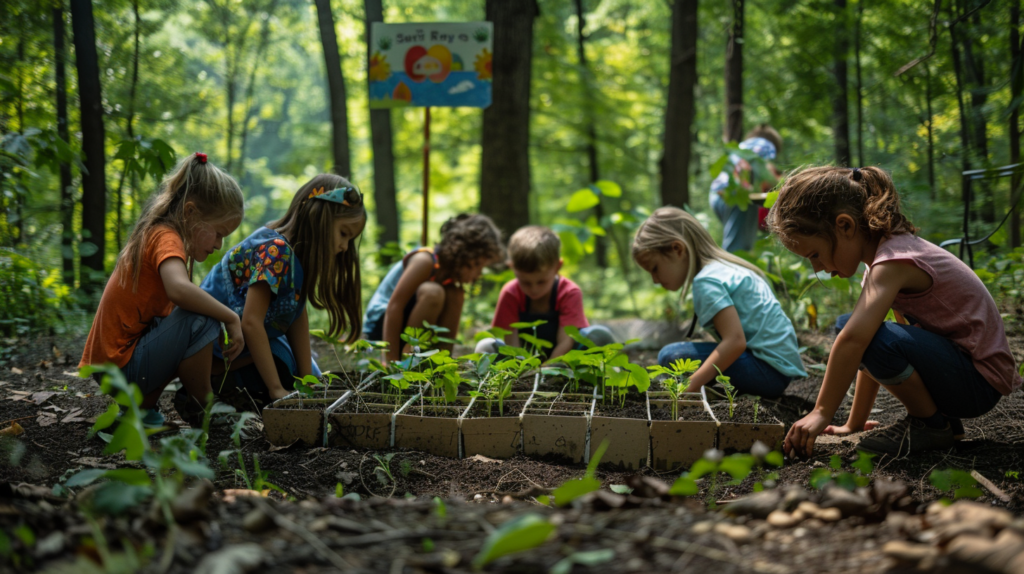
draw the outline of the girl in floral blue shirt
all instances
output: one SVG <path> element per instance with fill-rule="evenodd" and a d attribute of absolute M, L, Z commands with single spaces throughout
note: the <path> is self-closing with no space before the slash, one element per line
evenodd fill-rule
<path fill-rule="evenodd" d="M 246 347 L 241 356 L 229 365 L 230 375 L 222 390 L 219 379 L 214 382 L 214 391 L 228 395 L 241 395 L 241 401 L 231 401 L 238 406 L 255 404 L 258 408 L 291 392 L 295 376 L 319 375 L 320 371 L 311 356 L 306 302 L 327 311 L 329 318 L 328 334 L 336 338 L 347 331 L 353 341 L 361 331 L 361 300 L 358 252 L 355 240 L 365 227 L 366 213 L 360 192 L 345 178 L 331 174 L 320 174 L 300 188 L 284 217 L 259 229 L 228 252 L 203 281 L 201 287 L 240 316 Z M 213 370 L 223 372 L 222 359 L 215 358 Z"/>

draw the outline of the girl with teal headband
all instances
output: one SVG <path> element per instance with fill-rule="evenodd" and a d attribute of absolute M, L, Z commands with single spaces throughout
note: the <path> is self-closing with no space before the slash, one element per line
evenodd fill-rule
<path fill-rule="evenodd" d="M 242 354 L 228 366 L 230 373 L 221 389 L 224 364 L 220 356 L 214 359 L 214 391 L 237 407 L 262 409 L 265 405 L 288 394 L 293 388 L 294 377 L 321 373 L 311 356 L 307 301 L 316 309 L 326 310 L 329 318 L 328 334 L 335 339 L 347 333 L 347 341 L 354 341 L 361 331 L 361 294 L 358 250 L 356 240 L 363 230 L 367 217 L 361 194 L 346 178 L 332 174 L 320 174 L 299 189 L 285 215 L 259 229 L 225 254 L 203 281 L 202 288 L 239 315 L 246 346 Z"/>

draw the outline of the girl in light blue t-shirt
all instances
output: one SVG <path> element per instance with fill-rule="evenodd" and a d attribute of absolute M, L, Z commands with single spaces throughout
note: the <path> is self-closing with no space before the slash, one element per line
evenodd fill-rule
<path fill-rule="evenodd" d="M 651 275 L 653 282 L 671 290 L 680 290 L 683 298 L 691 284 L 696 318 L 719 342 L 681 342 L 668 345 L 659 352 L 658 362 L 664 367 L 681 358 L 702 360 L 702 365 L 690 378 L 690 391 L 696 391 L 706 384 L 714 384 L 718 366 L 740 392 L 774 398 L 781 396 L 791 380 L 807 376 L 799 356 L 795 331 L 760 270 L 748 262 L 721 249 L 693 216 L 676 207 L 664 207 L 655 211 L 638 229 L 632 248 L 633 259 Z"/>

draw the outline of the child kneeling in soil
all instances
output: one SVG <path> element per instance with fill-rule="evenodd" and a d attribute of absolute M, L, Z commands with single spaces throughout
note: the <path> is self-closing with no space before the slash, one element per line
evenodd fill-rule
<path fill-rule="evenodd" d="M 565 332 L 565 326 L 573 326 L 599 346 L 614 343 L 614 338 L 607 327 L 589 324 L 584 313 L 582 293 L 577 284 L 558 274 L 563 262 L 560 256 L 561 243 L 558 235 L 548 228 L 540 226 L 529 226 L 520 229 L 513 234 L 508 243 L 509 264 L 517 277 L 503 286 L 492 323 L 493 327 L 511 331 L 502 342 L 493 338 L 481 339 L 476 348 L 477 353 L 493 353 L 503 344 L 521 346 L 518 332 L 510 326 L 517 322 L 529 323 L 540 320 L 547 322 L 536 327 L 536 337 L 552 344 L 551 350 L 541 349 L 550 358 L 560 357 L 573 348 L 576 344 Z"/>
<path fill-rule="evenodd" d="M 974 418 L 989 412 L 1001 398 L 1021 386 L 996 303 L 975 273 L 949 252 L 915 235 L 916 229 L 901 211 L 899 197 L 889 174 L 877 167 L 851 168 L 824 166 L 804 169 L 788 177 L 768 218 L 770 228 L 791 252 L 809 259 L 815 271 L 829 271 L 833 276 L 852 277 L 861 262 L 868 266 L 862 282 L 863 290 L 851 314 L 841 317 L 836 325 L 840 330 L 831 350 L 824 379 L 814 410 L 792 426 L 783 445 L 787 452 L 810 456 L 819 433 L 842 434 L 872 429 L 877 423 L 867 420 L 881 384 L 907 408 L 907 416 L 893 426 L 864 437 L 857 448 L 873 453 L 900 456 L 924 450 L 949 448 L 964 434 L 960 418 Z M 855 397 L 845 426 L 829 425 L 856 373 Z M 909 325 L 884 321 L 890 309 L 901 314 Z"/>
<path fill-rule="evenodd" d="M 669 290 L 681 289 L 681 301 L 691 283 L 696 320 L 721 342 L 678 342 L 666 346 L 659 352 L 658 363 L 667 366 L 679 359 L 698 359 L 703 363 L 690 379 L 689 391 L 697 391 L 705 385 L 713 384 L 720 368 L 739 392 L 771 398 L 779 397 L 793 379 L 807 376 L 797 349 L 797 339 L 792 323 L 785 314 L 761 271 L 750 263 L 721 249 L 693 216 L 675 207 L 658 208 L 638 229 L 632 248 L 633 259 L 650 274 L 654 282 Z"/>
<path fill-rule="evenodd" d="M 392 267 L 383 279 L 369 302 L 363 321 L 364 339 L 388 342 L 386 361 L 400 360 L 404 350 L 400 336 L 407 326 L 422 328 L 425 322 L 447 328 L 447 336 L 454 338 L 458 330 L 465 296 L 462 285 L 474 282 L 481 275 L 483 268 L 500 260 L 504 252 L 500 231 L 488 216 L 475 214 L 461 214 L 448 220 L 441 228 L 441 239 L 434 248 L 424 247 L 410 253 Z M 441 343 L 438 348 L 451 350 L 452 345 Z"/>
<path fill-rule="evenodd" d="M 231 342 L 223 352 L 232 360 L 245 346 L 241 323 L 235 314 L 192 282 L 192 263 L 205 261 L 209 254 L 221 247 L 222 239 L 237 228 L 243 216 L 243 196 L 235 180 L 208 162 L 205 154 L 195 153 L 182 160 L 164 180 L 159 191 L 149 202 L 120 254 L 112 277 L 107 283 L 86 342 L 80 366 L 112 363 L 120 368 L 129 382 L 136 383 L 143 394 L 143 424 L 151 429 L 163 426 L 164 418 L 157 404 L 160 394 L 170 381 L 179 376 L 185 401 L 176 406 L 183 420 L 194 425 L 200 421 L 211 389 L 210 379 L 214 345 L 223 321 Z"/>
<path fill-rule="evenodd" d="M 361 294 L 357 240 L 365 225 L 366 213 L 361 192 L 345 178 L 334 174 L 319 174 L 299 189 L 283 217 L 260 228 L 224 255 L 203 281 L 202 288 L 231 309 L 241 321 L 247 347 L 239 359 L 231 362 L 223 389 L 214 389 L 237 408 L 261 410 L 267 404 L 288 394 L 294 385 L 294 378 L 321 374 L 311 355 L 307 301 L 315 308 L 326 310 L 329 318 L 328 334 L 334 339 L 349 331 L 349 342 L 356 340 L 360 329 Z M 223 374 L 223 361 L 217 358 L 213 370 Z M 215 376 L 214 385 L 220 386 L 221 378 Z"/>

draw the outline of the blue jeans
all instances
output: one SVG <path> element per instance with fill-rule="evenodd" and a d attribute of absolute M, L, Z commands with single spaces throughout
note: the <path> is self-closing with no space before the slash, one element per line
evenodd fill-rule
<path fill-rule="evenodd" d="M 861 368 L 880 384 L 885 386 L 898 385 L 911 376 L 915 370 L 919 373 L 925 386 L 942 414 L 958 418 L 972 418 L 980 416 L 991 410 L 1002 396 L 981 374 L 974 365 L 971 357 L 950 340 L 919 327 L 884 321 L 865 351 L 861 361 Z M 850 313 L 839 317 L 836 323 L 837 330 L 843 330 L 850 317 Z"/>
<path fill-rule="evenodd" d="M 738 207 L 727 205 L 718 192 L 710 192 L 710 204 L 714 212 L 723 225 L 723 233 L 722 248 L 731 253 L 738 251 L 751 251 L 757 238 L 758 226 L 758 205 L 752 203 L 748 205 L 745 212 Z"/>
<path fill-rule="evenodd" d="M 136 342 L 131 357 L 122 370 L 128 382 L 136 383 L 144 395 L 162 388 L 174 378 L 182 361 L 194 355 L 216 340 L 220 333 L 220 322 L 210 317 L 176 307 L 167 317 L 154 317 L 149 326 Z"/>
<path fill-rule="evenodd" d="M 782 395 L 792 378 L 779 372 L 768 363 L 756 357 L 748 351 L 744 351 L 734 363 L 724 370 L 723 374 L 730 377 L 732 385 L 741 393 L 761 396 L 768 398 L 777 398 Z M 658 356 L 658 363 L 664 367 L 679 359 L 693 359 L 705 361 L 719 344 L 710 342 L 677 342 L 663 347 Z"/>

